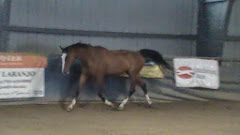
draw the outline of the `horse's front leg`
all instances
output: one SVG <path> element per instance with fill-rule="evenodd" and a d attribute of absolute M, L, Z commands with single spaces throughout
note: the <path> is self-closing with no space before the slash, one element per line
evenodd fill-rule
<path fill-rule="evenodd" d="M 74 105 L 76 104 L 77 100 L 78 97 L 82 89 L 82 88 L 88 77 L 87 76 L 82 74 L 80 77 L 78 89 L 75 94 L 75 96 L 72 101 L 70 105 L 67 107 L 67 111 L 71 111 L 72 110 Z"/>

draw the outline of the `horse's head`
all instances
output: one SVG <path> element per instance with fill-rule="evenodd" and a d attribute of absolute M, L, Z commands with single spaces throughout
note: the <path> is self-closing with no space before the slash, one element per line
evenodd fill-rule
<path fill-rule="evenodd" d="M 66 75 L 68 75 L 70 72 L 70 67 L 74 60 L 75 60 L 74 51 L 71 50 L 73 49 L 63 48 L 60 46 L 61 51 L 62 49 L 62 57 L 61 55 L 62 62 L 62 73 Z"/>
<path fill-rule="evenodd" d="M 61 55 L 62 61 L 62 73 L 65 74 L 69 74 L 71 65 L 77 57 L 78 58 L 82 60 L 83 60 L 87 57 L 88 53 L 88 48 L 89 48 L 93 47 L 91 45 L 79 42 L 80 43 L 76 43 L 69 46 L 65 48 L 63 48 L 60 46 L 61 51 L 62 49 L 62 57 Z"/>

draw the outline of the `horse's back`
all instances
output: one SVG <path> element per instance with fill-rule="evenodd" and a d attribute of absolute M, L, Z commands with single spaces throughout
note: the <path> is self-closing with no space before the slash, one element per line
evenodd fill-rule
<path fill-rule="evenodd" d="M 89 56 L 90 58 L 88 63 L 89 63 L 88 67 L 91 73 L 92 72 L 94 74 L 118 74 L 126 72 L 129 72 L 134 70 L 139 71 L 143 66 L 145 61 L 141 54 L 139 52 L 126 50 L 109 50 L 103 47 L 100 46 L 96 46 L 89 49 L 91 49 Z"/>
<path fill-rule="evenodd" d="M 95 46 L 92 53 L 95 55 L 96 59 L 101 59 L 101 61 L 105 61 L 106 58 L 106 61 L 112 60 L 117 61 L 131 61 L 129 62 L 134 63 L 134 61 L 140 62 L 144 61 L 144 59 L 141 54 L 137 51 L 123 50 L 109 50 L 103 47 L 99 46 Z"/>
<path fill-rule="evenodd" d="M 111 55 L 110 55 L 112 59 L 113 63 L 111 64 L 118 62 L 121 64 L 126 64 L 123 66 L 125 66 L 129 69 L 142 68 L 142 65 L 143 67 L 145 61 L 141 54 L 139 52 L 126 50 L 118 50 L 114 51 L 110 51 Z"/>

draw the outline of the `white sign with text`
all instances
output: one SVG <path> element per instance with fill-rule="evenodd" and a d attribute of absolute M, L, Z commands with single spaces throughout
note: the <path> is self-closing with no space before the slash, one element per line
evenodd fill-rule
<path fill-rule="evenodd" d="M 211 60 L 192 58 L 175 58 L 174 61 L 175 78 L 177 87 L 200 87 L 205 88 L 218 89 L 219 87 L 219 71 L 218 62 L 215 60 Z"/>
<path fill-rule="evenodd" d="M 0 99 L 9 98 L 18 98 L 37 97 L 43 97 L 44 95 L 44 68 L 12 68 L 8 69 L 6 68 L 2 68 L 4 69 L 0 69 Z"/>

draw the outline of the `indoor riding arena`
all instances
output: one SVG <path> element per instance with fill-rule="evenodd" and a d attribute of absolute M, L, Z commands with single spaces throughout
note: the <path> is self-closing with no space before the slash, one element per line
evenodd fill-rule
<path fill-rule="evenodd" d="M 240 129 L 240 0 L 40 0 L 0 0 L 0 135 L 102 135 L 240 135 Z"/>

